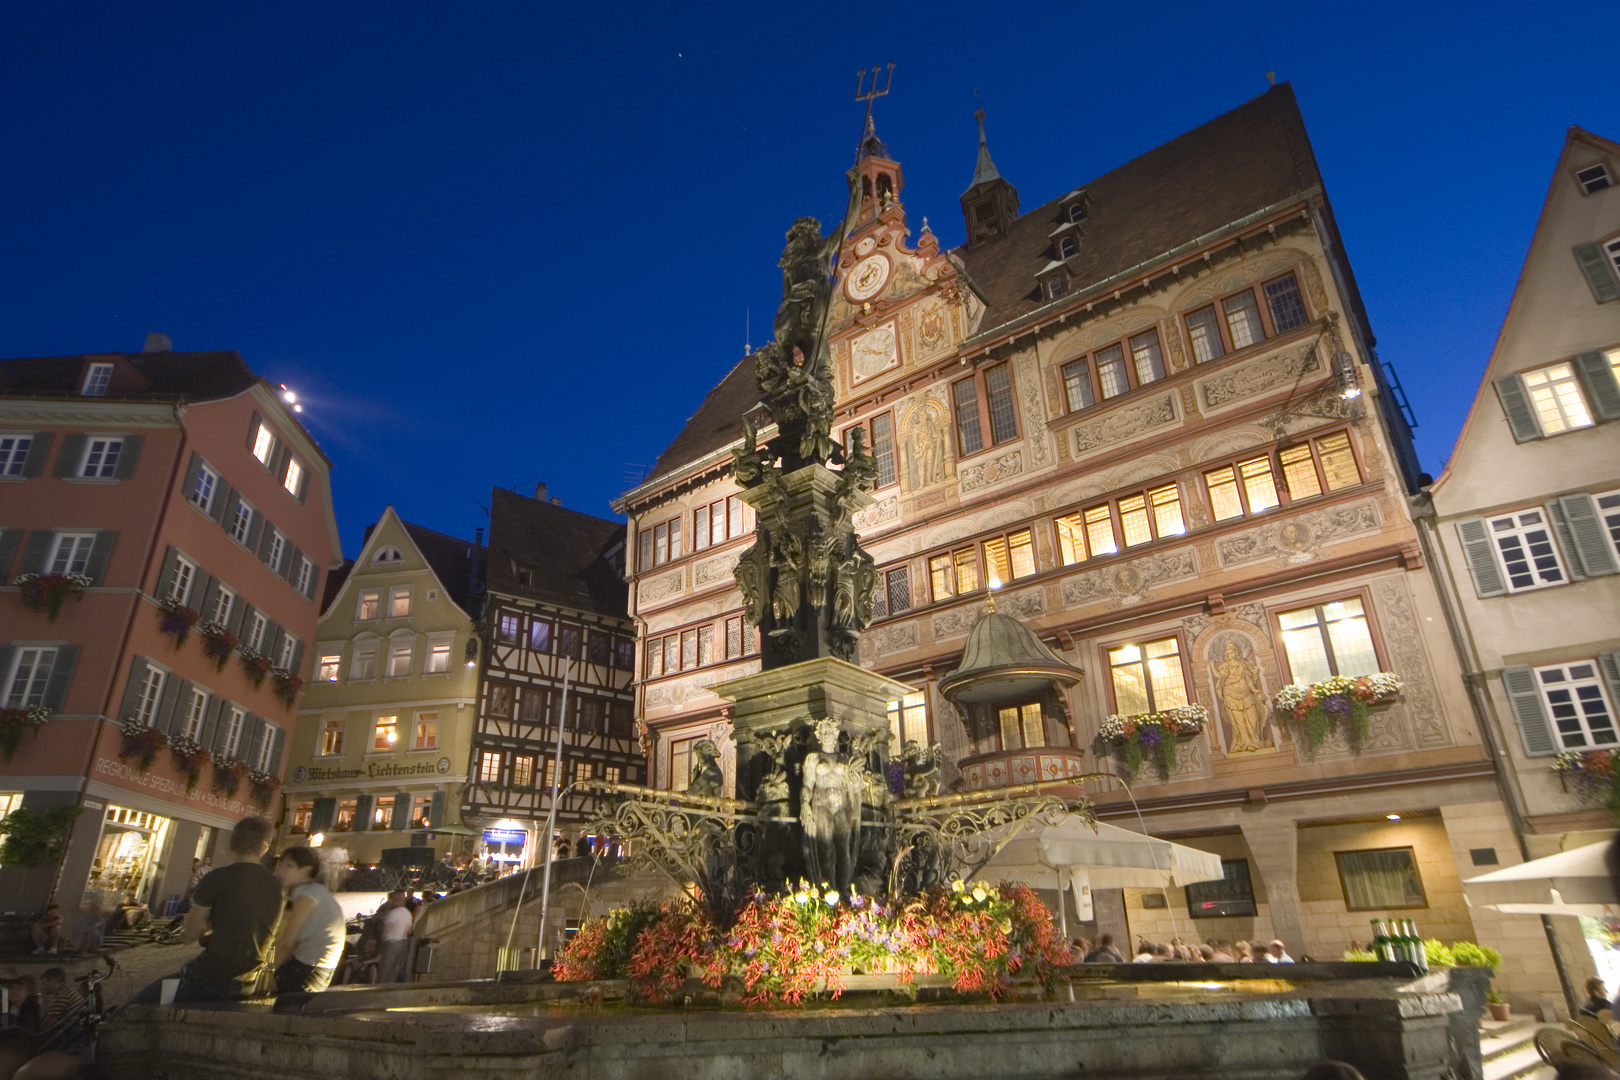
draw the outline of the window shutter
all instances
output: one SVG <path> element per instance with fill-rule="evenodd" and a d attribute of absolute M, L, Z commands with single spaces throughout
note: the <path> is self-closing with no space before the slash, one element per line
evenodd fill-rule
<path fill-rule="evenodd" d="M 285 634 L 284 629 L 272 621 L 267 623 L 265 634 L 266 647 L 263 652 L 270 657 L 273 663 L 279 664 L 279 657 L 282 640 Z"/>
<path fill-rule="evenodd" d="M 165 681 L 162 696 L 153 725 L 167 734 L 174 732 L 178 727 L 178 714 L 182 701 L 187 700 L 192 685 L 190 681 L 177 679 L 172 673 Z"/>
<path fill-rule="evenodd" d="M 287 461 L 290 456 L 290 450 L 278 440 L 271 458 L 271 473 L 279 485 L 284 482 Z"/>
<path fill-rule="evenodd" d="M 191 458 L 181 491 L 181 497 L 189 503 L 198 478 L 203 467 L 203 460 L 200 455 L 193 453 Z"/>
<path fill-rule="evenodd" d="M 265 733 L 265 721 L 259 716 L 250 714 L 244 721 L 244 730 L 239 743 L 239 756 L 248 763 L 249 767 L 256 769 L 259 757 L 260 742 Z"/>
<path fill-rule="evenodd" d="M 1526 753 L 1532 756 L 1543 756 L 1557 753 L 1558 746 L 1532 669 L 1526 666 L 1503 668 L 1502 681 L 1521 734 Z"/>
<path fill-rule="evenodd" d="M 220 585 L 220 578 L 209 576 L 206 579 L 206 584 L 201 593 L 201 600 L 197 608 L 204 617 L 204 621 L 211 620 Z"/>
<path fill-rule="evenodd" d="M 222 714 L 223 701 L 216 695 L 211 695 L 206 708 L 202 726 L 198 736 L 198 741 L 205 747 L 210 748 L 211 754 L 218 731 L 219 721 Z"/>
<path fill-rule="evenodd" d="M 24 462 L 22 475 L 26 478 L 36 478 L 42 475 L 45 460 L 52 442 L 52 434 L 40 432 L 33 435 L 29 450 Z"/>
<path fill-rule="evenodd" d="M 14 651 L 14 647 L 10 645 L 0 645 L 0 673 L 8 672 Z"/>
<path fill-rule="evenodd" d="M 118 533 L 110 530 L 100 530 L 96 534 L 84 573 L 91 579 L 92 585 L 102 585 L 107 567 Z"/>
<path fill-rule="evenodd" d="M 286 562 L 286 572 L 285 576 L 290 583 L 294 582 L 303 557 L 303 552 L 294 545 Z"/>
<path fill-rule="evenodd" d="M 336 804 L 336 798 L 326 797 L 313 800 L 310 828 L 311 833 L 324 832 L 331 828 L 334 819 Z"/>
<path fill-rule="evenodd" d="M 1484 598 L 1502 595 L 1507 592 L 1506 582 L 1496 558 L 1492 543 L 1483 517 L 1458 521 L 1457 529 L 1478 597 Z"/>
<path fill-rule="evenodd" d="M 369 831 L 371 824 L 371 818 L 374 801 L 374 797 L 369 794 L 359 794 L 356 800 L 356 809 L 353 830 L 357 832 Z"/>
<path fill-rule="evenodd" d="M 1588 400 L 1591 404 L 1595 418 L 1600 421 L 1620 419 L 1620 387 L 1608 358 L 1600 351 L 1590 351 L 1574 356 L 1574 363 Z"/>
<path fill-rule="evenodd" d="M 115 719 L 121 721 L 135 716 L 139 703 L 140 693 L 149 669 L 149 665 L 144 657 L 136 656 L 132 661 L 131 668 L 119 715 Z"/>
<path fill-rule="evenodd" d="M 1620 708 L 1620 652 L 1612 652 L 1598 656 L 1598 662 L 1609 691 L 1611 702 Z"/>
<path fill-rule="evenodd" d="M 309 486 L 311 473 L 311 469 L 306 462 L 305 467 L 300 479 L 299 489 L 295 496 L 296 500 L 301 504 L 304 503 L 306 494 Z"/>
<path fill-rule="evenodd" d="M 1597 242 L 1575 245 L 1573 252 L 1596 302 L 1601 304 L 1620 298 L 1620 284 Z"/>
<path fill-rule="evenodd" d="M 232 634 L 239 637 L 246 620 L 247 613 L 252 610 L 252 605 L 246 602 L 244 598 L 239 595 L 233 600 L 227 627 Z"/>
<path fill-rule="evenodd" d="M 224 741 L 228 733 L 229 713 L 233 706 L 231 702 L 215 697 L 212 713 L 215 725 L 206 741 L 212 754 L 217 761 L 224 761 Z"/>
<path fill-rule="evenodd" d="M 1514 374 L 1494 379 L 1494 385 L 1516 442 L 1521 443 L 1541 437 L 1540 429 L 1529 401 L 1518 375 Z"/>
<path fill-rule="evenodd" d="M 1558 547 L 1563 554 L 1572 581 L 1582 581 L 1587 577 L 1570 531 L 1563 508 L 1558 500 L 1547 503 L 1548 516 L 1551 522 Z"/>
<path fill-rule="evenodd" d="M 303 678 L 303 660 L 305 652 L 305 647 L 302 640 L 296 640 L 294 646 L 291 663 L 288 668 L 295 674 Z"/>
<path fill-rule="evenodd" d="M 294 549 L 291 548 L 290 540 L 284 538 L 283 549 L 280 566 L 274 569 L 278 576 L 284 579 L 290 579 L 294 563 L 293 554 Z"/>
<path fill-rule="evenodd" d="M 43 574 L 46 568 L 46 563 L 55 534 L 53 530 L 35 530 L 30 533 L 18 571 L 18 575 L 27 574 Z"/>
<path fill-rule="evenodd" d="M 114 477 L 118 479 L 128 479 L 133 476 L 139 459 L 144 442 L 144 436 L 138 435 L 125 435 L 118 460 L 115 466 Z"/>
<path fill-rule="evenodd" d="M 1578 565 L 1587 578 L 1620 573 L 1620 564 L 1606 527 L 1598 513 L 1595 501 L 1590 495 L 1577 494 L 1558 498 L 1548 508 L 1556 511 L 1555 524 L 1560 516 L 1566 523 L 1567 536 L 1560 533 L 1560 539 L 1574 556 L 1570 562 Z"/>
<path fill-rule="evenodd" d="M 266 520 L 262 524 L 260 532 L 257 555 L 260 561 L 268 566 L 270 551 L 274 534 L 273 525 Z"/>
<path fill-rule="evenodd" d="M 251 551 L 257 552 L 261 541 L 264 524 L 263 514 L 255 510 L 250 520 L 249 532 L 245 546 Z"/>
<path fill-rule="evenodd" d="M 231 529 L 236 518 L 238 508 L 242 501 L 240 491 L 233 489 L 226 505 L 222 523 L 227 530 Z"/>
<path fill-rule="evenodd" d="M 46 682 L 42 704 L 54 714 L 64 711 L 67 693 L 80 652 L 80 645 L 64 645 L 58 647 L 54 663 Z"/>
<path fill-rule="evenodd" d="M 22 530 L 16 529 L 0 529 L 0 585 L 10 580 L 8 573 L 16 551 L 22 537 Z"/>
<path fill-rule="evenodd" d="M 59 478 L 76 476 L 83 459 L 88 436 L 83 434 L 66 434 L 64 438 L 53 475 Z"/>
<path fill-rule="evenodd" d="M 226 519 L 226 511 L 235 490 L 220 476 L 209 516 L 217 523 L 224 523 Z"/>
<path fill-rule="evenodd" d="M 263 420 L 262 415 L 255 411 L 252 415 L 252 419 L 245 438 L 245 445 L 251 452 L 253 448 L 257 431 Z"/>
<path fill-rule="evenodd" d="M 444 791 L 435 791 L 432 796 L 429 820 L 430 826 L 436 828 L 444 824 L 445 795 Z"/>
<path fill-rule="evenodd" d="M 167 550 L 159 580 L 156 595 L 159 600 L 165 599 L 172 595 L 178 568 L 179 553 L 177 549 L 171 546 Z"/>
<path fill-rule="evenodd" d="M 411 825 L 410 815 L 412 800 L 412 796 L 405 792 L 396 792 L 391 823 L 391 828 L 396 831 L 405 831 L 410 829 Z"/>
<path fill-rule="evenodd" d="M 280 777 L 282 758 L 287 733 L 286 729 L 278 725 L 275 729 L 274 739 L 271 746 L 270 755 L 267 763 L 268 771 Z"/>

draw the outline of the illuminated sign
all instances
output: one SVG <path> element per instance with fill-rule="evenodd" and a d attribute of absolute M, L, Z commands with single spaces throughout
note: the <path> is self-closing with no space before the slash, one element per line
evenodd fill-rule
<path fill-rule="evenodd" d="M 524 844 L 526 840 L 526 835 L 523 831 L 489 829 L 483 832 L 483 841 L 490 844 Z"/>

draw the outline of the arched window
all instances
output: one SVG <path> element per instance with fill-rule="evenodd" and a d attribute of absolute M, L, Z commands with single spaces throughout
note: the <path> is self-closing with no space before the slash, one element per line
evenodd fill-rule
<path fill-rule="evenodd" d="M 398 548 L 391 546 L 385 546 L 377 551 L 373 558 L 373 563 L 382 563 L 397 562 L 402 560 L 402 554 Z"/>
<path fill-rule="evenodd" d="M 1076 253 L 1077 248 L 1075 240 L 1072 236 L 1065 236 L 1060 239 L 1058 247 L 1059 257 L 1063 259 L 1073 258 Z"/>

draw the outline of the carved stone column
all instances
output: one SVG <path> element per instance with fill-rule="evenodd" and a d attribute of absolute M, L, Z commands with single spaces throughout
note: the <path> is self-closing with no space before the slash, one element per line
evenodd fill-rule
<path fill-rule="evenodd" d="M 1298 868 L 1298 832 L 1295 820 L 1262 810 L 1240 824 L 1250 854 L 1262 878 L 1272 926 L 1272 935 L 1284 942 L 1290 954 L 1297 959 L 1304 947 L 1297 874 Z"/>

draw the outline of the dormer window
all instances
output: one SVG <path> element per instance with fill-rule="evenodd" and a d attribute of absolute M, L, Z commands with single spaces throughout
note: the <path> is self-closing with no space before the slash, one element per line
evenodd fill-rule
<path fill-rule="evenodd" d="M 1605 164 L 1599 163 L 1576 171 L 1576 178 L 1584 194 L 1593 194 L 1599 191 L 1613 186 L 1613 180 Z"/>
<path fill-rule="evenodd" d="M 1078 200 L 1068 206 L 1067 211 L 1067 220 L 1072 223 L 1077 223 L 1084 219 L 1085 215 L 1085 207 L 1083 201 Z"/>
<path fill-rule="evenodd" d="M 82 390 L 82 396 L 104 396 L 108 389 L 113 371 L 113 365 L 109 363 L 95 363 L 90 365 Z"/>
<path fill-rule="evenodd" d="M 1055 299 L 1063 295 L 1067 290 L 1067 278 L 1060 274 L 1050 279 L 1047 283 L 1046 294 L 1049 299 Z"/>
<path fill-rule="evenodd" d="M 1077 249 L 1077 245 L 1073 236 L 1063 236 L 1058 243 L 1058 252 L 1059 258 L 1064 259 L 1072 258 L 1076 255 Z"/>

